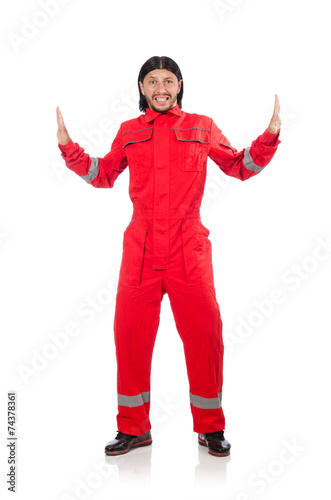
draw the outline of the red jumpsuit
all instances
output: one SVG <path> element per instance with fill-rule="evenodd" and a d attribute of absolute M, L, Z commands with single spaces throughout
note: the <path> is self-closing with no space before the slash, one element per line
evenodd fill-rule
<path fill-rule="evenodd" d="M 104 158 L 91 158 L 78 144 L 71 141 L 65 146 L 58 145 L 66 165 L 94 187 L 111 188 L 119 174 L 129 165 L 130 175 L 129 194 L 133 204 L 132 218 L 123 235 L 123 252 L 116 298 L 114 325 L 117 367 L 118 412 L 117 417 L 118 430 L 131 435 L 142 435 L 151 428 L 149 417 L 150 401 L 150 378 L 152 354 L 159 323 L 161 302 L 164 294 L 168 294 L 177 329 L 183 343 L 189 384 L 189 396 L 195 433 L 214 432 L 226 428 L 222 407 L 223 357 L 222 324 L 219 307 L 215 294 L 212 263 L 212 252 L 208 229 L 202 224 L 199 212 L 205 184 L 207 157 L 211 158 L 225 174 L 245 180 L 259 173 L 270 162 L 280 142 L 279 133 L 271 134 L 267 129 L 247 148 L 239 152 L 232 146 L 211 118 L 201 115 L 185 113 L 177 105 L 163 115 L 147 107 L 145 114 L 122 123 L 109 152 Z"/>

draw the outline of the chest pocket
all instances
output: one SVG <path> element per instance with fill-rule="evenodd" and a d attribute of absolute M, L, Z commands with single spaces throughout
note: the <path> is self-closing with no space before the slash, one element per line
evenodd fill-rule
<path fill-rule="evenodd" d="M 179 169 L 183 171 L 203 171 L 207 158 L 210 145 L 210 130 L 194 127 L 193 128 L 183 129 L 173 129 L 176 138 L 175 145 L 177 149 L 177 164 Z"/>
<path fill-rule="evenodd" d="M 135 173 L 143 172 L 147 172 L 151 170 L 153 159 L 153 151 L 152 142 L 153 128 L 147 128 L 145 129 L 135 131 L 131 130 L 122 134 L 123 144 L 123 148 L 125 150 L 129 166 L 133 169 Z"/>

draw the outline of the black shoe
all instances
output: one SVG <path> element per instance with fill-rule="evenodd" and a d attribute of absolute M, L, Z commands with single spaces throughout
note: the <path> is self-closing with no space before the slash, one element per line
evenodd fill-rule
<path fill-rule="evenodd" d="M 218 456 L 226 456 L 230 454 L 231 445 L 224 437 L 224 430 L 215 432 L 212 433 L 198 434 L 198 441 L 200 445 L 208 447 L 208 452 L 213 455 Z"/>
<path fill-rule="evenodd" d="M 147 446 L 152 444 L 152 440 L 150 431 L 140 436 L 135 436 L 123 433 L 121 431 L 117 431 L 117 434 L 114 440 L 110 441 L 105 448 L 105 453 L 108 455 L 117 455 L 124 454 L 130 451 L 131 448 L 138 447 Z"/>

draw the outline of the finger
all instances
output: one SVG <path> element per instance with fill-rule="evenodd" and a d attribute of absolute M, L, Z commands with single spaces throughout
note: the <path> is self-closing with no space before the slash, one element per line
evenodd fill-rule
<path fill-rule="evenodd" d="M 270 124 L 275 125 L 277 121 L 278 117 L 277 113 L 274 113 L 271 118 L 270 123 Z"/>
<path fill-rule="evenodd" d="M 280 105 L 279 98 L 277 94 L 275 94 L 275 100 L 274 111 L 274 115 L 277 115 L 279 113 L 280 109 Z"/>
<path fill-rule="evenodd" d="M 57 106 L 57 118 L 58 126 L 61 128 L 65 126 L 64 123 L 63 117 L 61 112 L 59 108 L 59 106 Z"/>
<path fill-rule="evenodd" d="M 58 121 L 59 125 L 64 126 L 64 122 L 62 114 L 59 107 L 57 107 L 57 111 Z"/>
<path fill-rule="evenodd" d="M 280 111 L 280 101 L 278 95 L 276 95 L 276 103 L 277 101 L 276 109 L 278 115 Z"/>
<path fill-rule="evenodd" d="M 59 128 L 60 126 L 60 121 L 61 119 L 59 106 L 57 106 L 56 108 L 57 122 Z"/>

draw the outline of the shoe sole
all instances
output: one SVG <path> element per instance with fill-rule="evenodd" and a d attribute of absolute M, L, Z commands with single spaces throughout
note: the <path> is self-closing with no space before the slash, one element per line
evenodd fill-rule
<path fill-rule="evenodd" d="M 199 438 L 198 439 L 199 445 L 207 447 L 208 449 L 208 453 L 214 456 L 226 456 L 230 455 L 230 450 L 226 452 L 222 453 L 217 452 L 210 449 L 208 447 L 207 443 Z"/>
<path fill-rule="evenodd" d="M 133 444 L 131 447 L 125 450 L 110 452 L 112 451 L 107 451 L 105 450 L 106 455 L 110 455 L 112 456 L 117 455 L 121 455 L 127 453 L 133 448 L 141 447 L 151 445 L 152 443 L 152 439 L 150 439 L 148 440 Z"/>

